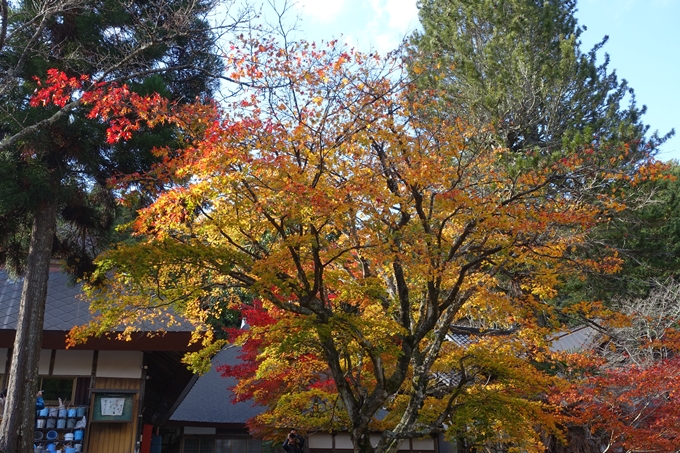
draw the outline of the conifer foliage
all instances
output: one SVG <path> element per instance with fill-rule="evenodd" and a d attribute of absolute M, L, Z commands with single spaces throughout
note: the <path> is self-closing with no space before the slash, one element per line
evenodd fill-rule
<path fill-rule="evenodd" d="M 445 91 L 451 115 L 463 117 L 475 124 L 493 125 L 492 142 L 513 151 L 516 159 L 533 161 L 539 155 L 556 153 L 585 140 L 604 153 L 613 141 L 630 145 L 628 157 L 634 162 L 644 153 L 653 152 L 663 140 L 655 136 L 644 138 L 648 128 L 640 121 L 645 109 L 636 107 L 634 95 L 625 80 L 619 81 L 615 72 L 610 70 L 606 53 L 602 63 L 597 63 L 598 53 L 606 43 L 606 37 L 592 49 L 586 52 L 581 49 L 580 36 L 585 28 L 576 23 L 576 0 L 424 0 L 419 3 L 419 15 L 423 31 L 414 34 L 411 40 L 415 72 L 422 86 L 437 86 Z"/>

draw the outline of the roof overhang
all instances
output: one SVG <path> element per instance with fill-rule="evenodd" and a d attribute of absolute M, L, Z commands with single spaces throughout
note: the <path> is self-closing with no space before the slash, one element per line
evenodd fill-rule
<path fill-rule="evenodd" d="M 191 352 L 201 350 L 201 345 L 196 343 L 189 345 L 191 338 L 191 332 L 183 331 L 156 333 L 151 334 L 142 332 L 132 333 L 132 340 L 128 341 L 105 337 L 91 338 L 85 343 L 68 349 L 81 350 L 125 350 L 148 351 L 182 351 Z M 66 339 L 68 332 L 64 331 L 43 331 L 42 349 L 66 349 Z M 14 343 L 15 330 L 0 330 L 0 348 L 12 348 Z"/>

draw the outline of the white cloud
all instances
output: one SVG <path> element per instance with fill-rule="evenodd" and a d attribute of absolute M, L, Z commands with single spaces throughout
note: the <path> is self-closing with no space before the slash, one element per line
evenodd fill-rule
<path fill-rule="evenodd" d="M 415 0 L 384 0 L 385 5 L 384 9 L 389 17 L 388 24 L 395 32 L 399 31 L 402 35 L 414 30 L 418 23 L 417 15 L 418 11 Z"/>
<path fill-rule="evenodd" d="M 370 34 L 372 46 L 381 53 L 387 52 L 397 47 L 408 34 L 413 31 L 418 24 L 416 0 L 370 0 L 370 6 L 372 10 L 372 14 L 366 22 L 366 28 L 367 34 Z"/>
<path fill-rule="evenodd" d="M 376 50 L 381 53 L 385 53 L 397 47 L 407 35 L 411 33 L 418 25 L 416 0 L 297 0 L 293 13 L 300 15 L 302 36 L 315 41 L 337 38 L 353 47 L 365 51 Z"/>
<path fill-rule="evenodd" d="M 301 13 L 301 15 L 306 16 L 307 19 L 327 23 L 332 22 L 339 13 L 343 10 L 347 3 L 347 0 L 335 0 L 331 1 L 325 0 L 297 0 L 295 6 Z"/>

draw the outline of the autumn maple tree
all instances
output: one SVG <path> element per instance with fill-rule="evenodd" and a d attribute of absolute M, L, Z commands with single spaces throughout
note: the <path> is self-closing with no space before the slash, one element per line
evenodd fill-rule
<path fill-rule="evenodd" d="M 573 386 L 569 392 L 563 392 L 557 398 L 570 404 L 565 423 L 587 427 L 591 431 L 594 450 L 622 448 L 626 452 L 675 452 L 680 442 L 680 414 L 678 410 L 678 379 L 680 375 L 680 359 L 675 356 L 646 366 L 630 363 L 626 367 L 606 368 L 596 375 Z"/>
<path fill-rule="evenodd" d="M 448 115 L 436 91 L 416 89 L 397 55 L 385 58 L 350 51 L 332 42 L 322 48 L 308 42 L 279 47 L 275 42 L 243 41 L 226 56 L 228 76 L 248 87 L 240 98 L 222 108 L 209 104 L 173 107 L 148 98 L 142 103 L 125 96 L 92 96 L 92 115 L 113 122 L 112 139 L 133 133 L 139 123 L 118 121 L 133 112 L 140 121 L 168 121 L 180 127 L 183 148 L 155 150 L 162 162 L 149 173 L 118 182 L 127 193 L 142 191 L 156 200 L 130 225 L 141 241 L 131 245 L 122 244 L 98 258 L 97 284 L 87 286 L 92 310 L 101 313 L 91 325 L 71 331 L 74 342 L 126 327 L 121 336 L 159 317 L 181 317 L 192 321 L 205 352 L 187 357 L 198 368 L 225 342 L 216 340 L 205 322 L 219 300 L 229 299 L 244 315 L 250 329 L 229 332 L 231 341 L 243 347 L 243 364 L 222 370 L 239 378 L 237 398 L 252 399 L 266 408 L 249 426 L 266 437 L 292 424 L 303 431 L 349 430 L 356 452 L 394 452 L 404 438 L 444 433 L 466 450 L 489 444 L 541 451 L 541 429 L 555 431 L 553 411 L 542 396 L 558 379 L 536 364 L 548 363 L 548 336 L 558 325 L 550 303 L 563 276 L 589 269 L 612 272 L 620 265 L 615 254 L 597 262 L 570 254 L 590 229 L 621 208 L 619 186 L 652 176 L 657 169 L 653 161 L 638 160 L 637 171 L 628 166 L 627 147 L 621 146 L 619 159 L 597 151 L 588 139 L 555 152 L 534 154 L 531 165 L 514 165 L 514 151 L 489 145 L 485 130 Z M 255 302 L 242 306 L 239 293 L 256 295 Z M 370 439 L 373 429 L 382 431 L 378 444 Z"/>
<path fill-rule="evenodd" d="M 626 316 L 627 321 L 624 325 L 601 332 L 591 350 L 590 365 L 573 371 L 570 386 L 555 393 L 550 397 L 562 407 L 562 424 L 586 428 L 588 434 L 571 443 L 582 444 L 581 451 L 594 452 L 613 449 L 629 452 L 675 452 L 680 442 L 680 412 L 678 404 L 680 368 L 680 333 L 677 329 L 680 311 L 677 302 L 679 285 L 669 279 L 645 297 L 619 299 L 616 303 L 618 312 Z"/>

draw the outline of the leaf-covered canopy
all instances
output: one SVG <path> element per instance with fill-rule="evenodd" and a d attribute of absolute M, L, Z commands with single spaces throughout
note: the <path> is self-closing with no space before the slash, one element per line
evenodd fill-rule
<path fill-rule="evenodd" d="M 561 277 L 587 269 L 615 271 L 620 263 L 615 255 L 596 262 L 571 254 L 586 232 L 622 207 L 617 190 L 600 190 L 654 174 L 657 166 L 638 160 L 639 173 L 626 166 L 628 147 L 616 148 L 622 159 L 612 158 L 614 144 L 603 154 L 586 141 L 540 157 L 533 165 L 507 165 L 509 150 L 487 144 L 484 131 L 446 113 L 435 90 L 422 91 L 408 80 L 399 58 L 354 53 L 332 43 L 321 49 L 310 43 L 281 49 L 272 42 L 247 42 L 233 48 L 228 57 L 230 77 L 248 87 L 245 95 L 223 110 L 207 104 L 172 108 L 153 99 L 133 104 L 141 119 L 169 121 L 180 126 L 184 148 L 156 150 L 162 162 L 150 173 L 126 182 L 127 191 L 150 191 L 156 199 L 131 226 L 143 241 L 111 250 L 99 258 L 99 284 L 89 288 L 93 309 L 102 312 L 96 323 L 72 333 L 76 340 L 126 324 L 131 330 L 148 318 L 177 315 L 190 319 L 197 327 L 196 341 L 203 341 L 207 352 L 191 358 L 196 366 L 220 346 L 204 322 L 226 300 L 238 308 L 243 290 L 257 296 L 256 302 L 242 309 L 250 328 L 230 334 L 244 349 L 244 366 L 224 369 L 241 380 L 236 389 L 239 398 L 252 398 L 269 409 L 250 425 L 266 435 L 291 423 L 305 431 L 349 429 L 357 451 L 396 451 L 401 438 L 444 432 L 472 445 L 486 442 L 541 449 L 536 427 L 554 428 L 550 411 L 540 397 L 555 380 L 535 364 L 548 360 L 547 336 L 558 326 L 547 301 L 555 296 Z M 89 100 L 117 126 L 116 112 L 132 104 L 103 93 Z M 380 444 L 371 446 L 369 430 L 384 429 Z M 138 126 L 124 123 L 121 137 Z"/>

